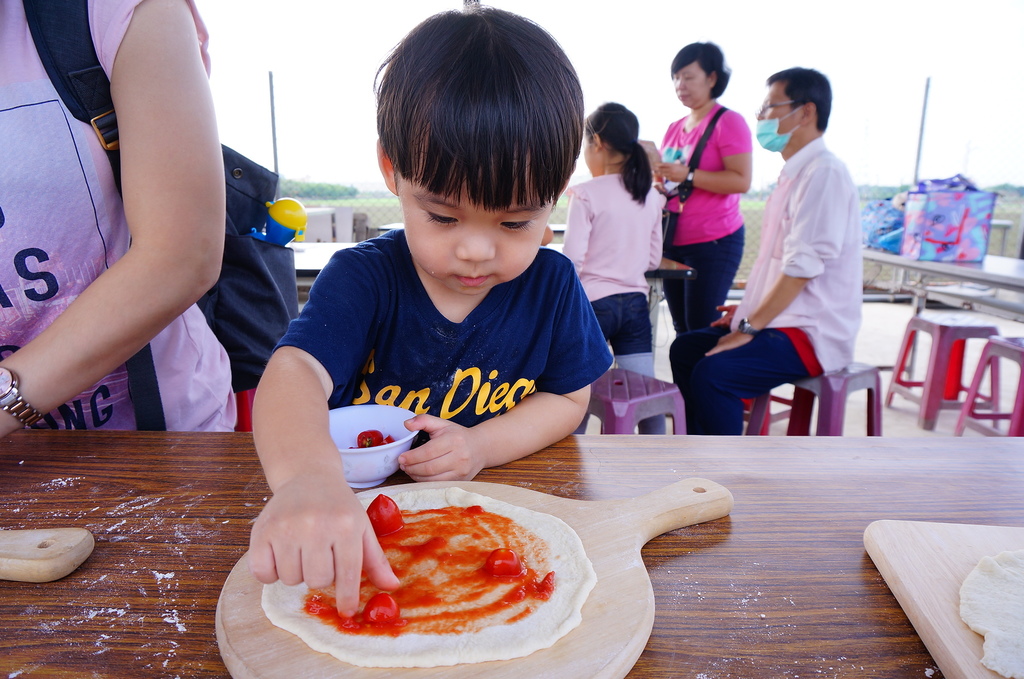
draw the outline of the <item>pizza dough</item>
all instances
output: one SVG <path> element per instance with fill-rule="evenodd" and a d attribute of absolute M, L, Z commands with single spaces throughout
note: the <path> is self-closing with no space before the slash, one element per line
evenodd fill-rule
<path fill-rule="evenodd" d="M 960 616 L 971 629 L 984 636 L 982 664 L 991 670 L 1011 679 L 1024 679 L 1024 550 L 1001 553 L 995 557 L 984 557 L 966 578 L 960 590 Z"/>
<path fill-rule="evenodd" d="M 263 587 L 262 607 L 272 623 L 298 636 L 314 650 L 329 654 L 345 662 L 362 667 L 433 667 L 518 658 L 552 645 L 582 622 L 581 609 L 596 581 L 596 574 L 575 531 L 558 518 L 453 487 L 442 489 L 416 489 L 392 493 L 385 491 L 404 511 L 413 512 L 443 507 L 470 507 L 478 505 L 488 512 L 510 518 L 524 530 L 525 536 L 536 538 L 522 540 L 523 562 L 541 575 L 554 571 L 556 585 L 550 597 L 521 619 L 468 632 L 427 634 L 407 633 L 390 636 L 345 634 L 303 611 L 309 589 L 305 585 L 285 586 L 279 582 Z M 379 492 L 361 493 L 360 499 L 366 507 Z"/>

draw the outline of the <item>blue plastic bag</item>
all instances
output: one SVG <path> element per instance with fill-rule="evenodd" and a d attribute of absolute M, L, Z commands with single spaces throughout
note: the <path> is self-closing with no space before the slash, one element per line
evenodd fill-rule
<path fill-rule="evenodd" d="M 863 244 L 870 248 L 883 250 L 898 254 L 903 239 L 904 223 L 904 213 L 892 205 L 892 199 L 868 201 L 862 209 L 861 217 Z"/>

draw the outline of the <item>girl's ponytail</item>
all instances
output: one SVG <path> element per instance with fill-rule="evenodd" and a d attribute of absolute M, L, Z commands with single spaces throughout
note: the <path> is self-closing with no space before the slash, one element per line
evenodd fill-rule
<path fill-rule="evenodd" d="M 585 129 L 586 138 L 590 141 L 596 133 L 604 143 L 623 155 L 625 159 L 621 174 L 626 188 L 634 200 L 643 205 L 652 185 L 652 169 L 646 153 L 638 141 L 639 125 L 636 115 L 620 104 L 614 103 L 606 103 L 597 108 L 586 120 Z"/>
<path fill-rule="evenodd" d="M 652 169 L 646 152 L 638 141 L 634 141 L 632 152 L 628 155 L 622 170 L 623 181 L 626 188 L 637 202 L 643 205 L 652 185 Z"/>

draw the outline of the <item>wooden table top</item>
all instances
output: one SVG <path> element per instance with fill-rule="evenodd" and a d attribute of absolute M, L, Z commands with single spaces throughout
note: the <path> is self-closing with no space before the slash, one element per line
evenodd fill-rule
<path fill-rule="evenodd" d="M 477 481 L 512 484 L 568 498 L 594 500 L 632 497 L 694 475 L 718 482 L 732 491 L 736 504 L 730 517 L 664 534 L 649 542 L 643 554 L 657 598 L 653 635 L 629 678 L 711 677 L 864 677 L 943 677 L 863 548 L 863 530 L 875 519 L 891 519 L 1024 526 L 1024 455 L 1017 439 L 939 439 L 574 436 L 527 458 L 479 474 Z M 0 677 L 227 677 L 215 640 L 214 614 L 222 583 L 247 546 L 250 526 L 269 494 L 248 434 L 107 433 L 23 431 L 0 441 L 0 529 L 84 526 L 97 538 L 93 554 L 76 572 L 54 583 L 34 584 L 0 581 Z M 410 482 L 399 473 L 390 482 Z"/>

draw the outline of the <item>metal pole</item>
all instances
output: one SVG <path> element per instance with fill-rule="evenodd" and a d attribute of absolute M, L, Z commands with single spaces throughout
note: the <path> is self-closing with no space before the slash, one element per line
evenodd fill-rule
<path fill-rule="evenodd" d="M 273 157 L 273 169 L 275 174 L 279 174 L 278 161 L 278 154 L 276 128 L 275 99 L 274 94 L 273 72 L 269 70 L 269 86 L 270 102 L 271 122 Z M 279 186 L 275 195 L 275 199 L 279 197 Z"/>
<path fill-rule="evenodd" d="M 926 79 L 922 110 L 920 124 L 919 135 L 913 182 L 915 186 L 919 181 L 919 169 L 920 165 L 923 141 L 926 115 L 928 104 L 928 98 L 930 86 L 930 75 Z"/>

